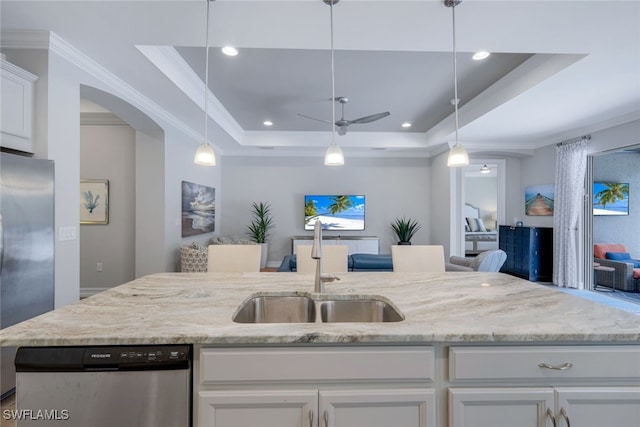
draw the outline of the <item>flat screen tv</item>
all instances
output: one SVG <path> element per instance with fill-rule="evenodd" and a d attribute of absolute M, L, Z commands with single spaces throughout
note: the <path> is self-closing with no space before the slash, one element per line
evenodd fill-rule
<path fill-rule="evenodd" d="M 338 230 L 342 231 L 365 230 L 365 195 L 305 195 L 305 208 L 304 230 L 313 230 L 316 221 L 321 220 L 323 230 Z"/>
<path fill-rule="evenodd" d="M 629 183 L 616 183 L 594 182 L 593 187 L 593 215 L 629 215 Z"/>

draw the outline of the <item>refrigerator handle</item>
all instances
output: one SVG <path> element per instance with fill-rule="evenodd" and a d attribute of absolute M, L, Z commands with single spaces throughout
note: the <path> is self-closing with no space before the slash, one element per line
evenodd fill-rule
<path fill-rule="evenodd" d="M 0 212 L 0 274 L 2 271 L 3 266 L 4 250 L 4 237 L 3 228 L 2 215 Z"/>

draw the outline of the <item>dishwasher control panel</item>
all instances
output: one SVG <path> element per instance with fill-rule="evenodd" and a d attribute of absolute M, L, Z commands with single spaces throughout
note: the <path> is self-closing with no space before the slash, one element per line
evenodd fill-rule
<path fill-rule="evenodd" d="M 73 347 L 23 347 L 19 349 L 16 358 L 16 369 L 23 372 L 32 371 L 37 366 L 39 371 L 64 371 L 113 370 L 156 370 L 189 369 L 191 362 L 191 345 L 135 345 L 133 346 L 95 346 Z"/>

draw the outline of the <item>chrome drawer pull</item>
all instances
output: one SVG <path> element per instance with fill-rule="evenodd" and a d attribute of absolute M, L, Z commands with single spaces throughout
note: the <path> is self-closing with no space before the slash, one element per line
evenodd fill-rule
<path fill-rule="evenodd" d="M 551 409 L 552 408 L 548 408 L 546 412 L 546 416 L 551 419 L 553 426 L 553 427 L 557 427 L 556 420 Z"/>
<path fill-rule="evenodd" d="M 538 365 L 540 368 L 544 368 L 554 370 L 558 370 L 562 371 L 570 369 L 573 366 L 572 363 L 567 362 L 562 365 L 557 366 L 555 365 L 548 364 L 543 362 Z"/>
<path fill-rule="evenodd" d="M 561 408 L 560 413 L 561 417 L 564 418 L 567 425 L 567 427 L 571 427 L 571 426 L 568 414 L 567 413 L 564 408 Z"/>

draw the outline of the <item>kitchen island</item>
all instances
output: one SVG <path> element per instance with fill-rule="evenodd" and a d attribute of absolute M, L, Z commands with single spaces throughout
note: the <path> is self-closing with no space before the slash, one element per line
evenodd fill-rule
<path fill-rule="evenodd" d="M 241 303 L 256 294 L 312 294 L 313 276 L 287 273 L 164 273 L 147 276 L 1 331 L 1 346 L 53 346 L 157 344 L 194 344 L 194 426 L 248 425 L 270 419 L 279 425 L 320 426 L 353 426 L 356 418 L 365 425 L 466 426 L 498 425 L 543 426 L 571 417 L 572 425 L 607 425 L 614 418 L 619 426 L 634 426 L 640 415 L 640 317 L 500 273 L 468 273 L 416 274 L 386 273 L 348 273 L 340 275 L 341 280 L 326 285 L 326 293 L 350 298 L 374 295 L 392 303 L 404 316 L 403 321 L 384 323 L 300 323 L 250 324 L 231 321 Z"/>

